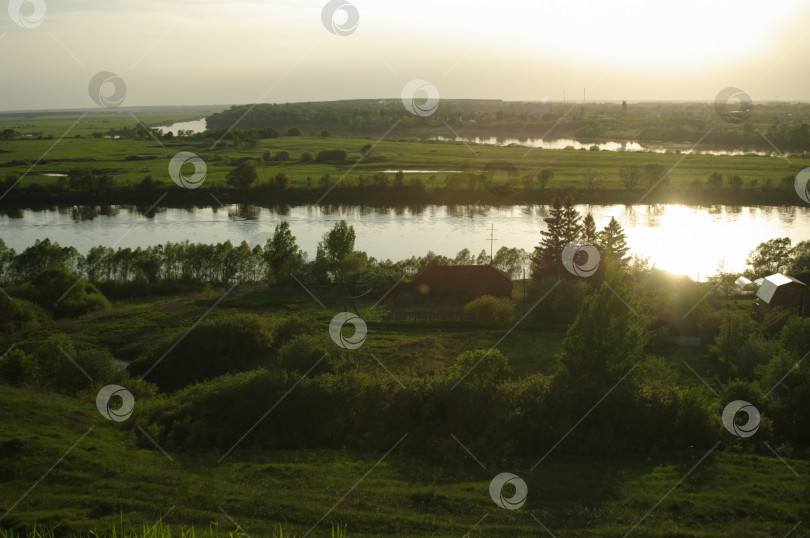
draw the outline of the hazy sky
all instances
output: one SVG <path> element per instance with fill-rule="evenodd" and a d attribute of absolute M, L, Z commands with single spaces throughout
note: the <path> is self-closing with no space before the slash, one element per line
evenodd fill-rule
<path fill-rule="evenodd" d="M 805 0 L 740 1 L 690 0 L 676 2 L 640 1 L 523 1 L 351 0 L 360 18 L 355 31 L 343 36 L 330 33 L 321 21 L 325 1 L 85 0 L 1 0 L 10 7 L 0 13 L 0 110 L 95 107 L 87 92 L 88 81 L 99 71 L 111 71 L 127 82 L 126 105 L 218 104 L 396 97 L 411 79 L 425 79 L 437 87 L 443 98 L 498 98 L 508 100 L 541 100 L 581 99 L 585 87 L 588 100 L 712 100 L 722 87 L 738 86 L 756 100 L 810 100 L 810 4 Z M 339 26 L 347 22 L 347 12 L 337 11 L 335 21 Z"/>

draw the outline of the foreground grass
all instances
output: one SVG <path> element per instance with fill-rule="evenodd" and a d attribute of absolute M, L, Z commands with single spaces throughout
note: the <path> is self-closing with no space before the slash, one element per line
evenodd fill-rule
<path fill-rule="evenodd" d="M 498 536 L 541 535 L 540 522 L 557 535 L 622 536 L 655 507 L 634 531 L 640 536 L 782 536 L 808 516 L 810 462 L 785 460 L 798 476 L 777 458 L 715 451 L 670 493 L 665 495 L 705 455 L 705 450 L 623 458 L 617 461 L 600 458 L 565 459 L 563 446 L 531 472 L 529 463 L 482 462 L 484 470 L 448 437 L 448 464 L 410 456 L 320 450 L 232 452 L 219 464 L 221 453 L 163 454 L 137 429 L 105 421 L 95 409 L 92 394 L 76 400 L 31 389 L 0 387 L 0 485 L 0 528 L 25 535 L 27 529 L 56 529 L 54 536 L 138 535 L 163 517 L 160 537 L 179 536 L 193 527 L 200 536 L 236 536 L 237 526 L 249 536 L 276 536 L 280 527 L 286 535 L 330 536 L 335 525 L 348 530 L 348 536 Z M 529 493 L 526 505 L 515 512 L 499 508 L 489 499 L 488 486 L 494 474 L 513 471 L 527 481 Z M 806 535 L 800 526 L 794 536 Z M 538 459 L 546 449 L 538 446 Z"/>

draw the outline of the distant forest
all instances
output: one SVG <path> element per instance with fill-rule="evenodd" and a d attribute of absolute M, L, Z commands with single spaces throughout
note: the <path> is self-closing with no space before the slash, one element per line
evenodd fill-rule
<path fill-rule="evenodd" d="M 381 135 L 396 124 L 396 136 L 404 131 L 410 136 L 427 137 L 435 135 L 452 136 L 454 131 L 463 136 L 490 136 L 572 138 L 583 142 L 611 140 L 637 141 L 650 144 L 659 143 L 691 144 L 703 139 L 703 144 L 721 147 L 772 149 L 771 143 L 785 151 L 806 151 L 810 146 L 810 104 L 775 103 L 756 104 L 748 121 L 737 125 L 720 122 L 711 103 L 630 103 L 625 114 L 620 103 L 579 103 L 507 102 L 499 100 L 442 100 L 435 115 L 424 117 L 409 114 L 398 99 L 381 99 L 302 103 L 268 104 L 235 106 L 207 117 L 207 128 L 211 131 L 229 129 L 235 125 L 241 130 L 262 130 L 273 129 L 283 132 L 292 128 L 299 128 L 310 134 L 328 133 L 343 135 Z"/>

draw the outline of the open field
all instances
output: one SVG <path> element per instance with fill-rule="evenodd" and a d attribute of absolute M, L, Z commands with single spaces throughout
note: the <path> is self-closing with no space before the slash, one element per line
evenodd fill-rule
<path fill-rule="evenodd" d="M 116 190 L 129 189 L 148 175 L 160 183 L 156 188 L 175 188 L 167 172 L 168 161 L 181 150 L 199 154 L 207 163 L 207 174 L 202 191 L 214 187 L 235 198 L 256 199 L 256 195 L 229 191 L 225 178 L 242 158 L 256 159 L 259 178 L 254 188 L 271 187 L 272 179 L 281 172 L 290 178 L 289 191 L 269 194 L 260 190 L 258 197 L 264 201 L 277 200 L 314 201 L 328 186 L 340 181 L 331 195 L 337 200 L 352 196 L 366 202 L 387 197 L 358 186 L 360 175 L 370 187 L 374 174 L 387 170 L 389 185 L 396 170 L 427 170 L 432 172 L 406 175 L 406 187 L 414 177 L 420 177 L 427 189 L 407 195 L 418 201 L 492 198 L 492 193 L 471 192 L 465 187 L 438 193 L 456 172 L 481 173 L 493 162 L 508 163 L 515 168 L 510 172 L 490 172 L 496 185 L 511 179 L 516 183 L 509 193 L 500 193 L 495 201 L 520 203 L 521 198 L 542 199 L 566 193 L 578 193 L 577 198 L 597 200 L 604 198 L 637 201 L 649 190 L 650 182 L 643 176 L 633 190 L 626 190 L 619 176 L 620 166 L 658 164 L 669 172 L 669 183 L 654 188 L 653 197 L 702 199 L 732 203 L 748 200 L 752 203 L 782 199 L 795 201 L 792 178 L 810 163 L 810 159 L 792 156 L 789 160 L 775 156 L 689 155 L 573 150 L 534 149 L 399 139 L 396 130 L 379 142 L 374 138 L 291 136 L 258 140 L 256 147 L 235 147 L 227 138 L 215 146 L 213 139 L 185 138 L 168 140 L 87 138 L 89 134 L 136 124 L 130 117 L 119 115 L 90 115 L 77 124 L 75 130 L 56 144 L 52 139 L 19 139 L 0 142 L 0 173 L 22 175 L 31 169 L 15 191 L 30 190 L 31 185 L 56 186 L 60 179 L 42 174 L 66 174 L 75 168 L 112 176 L 113 181 L 107 193 L 96 193 L 96 197 L 113 196 Z M 0 119 L 0 129 L 26 127 L 25 131 L 58 137 L 71 125 L 69 119 L 48 117 L 12 121 Z M 315 156 L 322 150 L 346 150 L 346 161 L 339 163 L 304 162 L 301 157 L 305 152 Z M 522 179 L 548 167 L 556 172 L 552 180 L 542 188 L 534 184 L 529 191 Z M 727 177 L 740 176 L 736 186 L 708 187 L 705 181 L 711 172 L 719 172 Z M 79 194 L 64 186 L 57 193 L 29 192 L 29 200 L 49 194 L 52 200 L 62 196 L 71 200 Z M 281 150 L 289 153 L 289 160 L 264 162 L 261 155 L 268 149 L 274 159 Z M 371 155 L 362 159 L 361 148 L 373 143 Z M 586 187 L 584 176 L 589 174 L 596 179 L 592 187 Z M 187 119 L 191 113 L 180 113 L 171 119 Z M 36 167 L 30 168 L 45 153 L 46 157 Z M 329 173 L 330 179 L 324 183 L 320 180 Z M 8 202 L 16 200 L 13 190 Z M 156 116 L 152 125 L 160 122 Z"/>

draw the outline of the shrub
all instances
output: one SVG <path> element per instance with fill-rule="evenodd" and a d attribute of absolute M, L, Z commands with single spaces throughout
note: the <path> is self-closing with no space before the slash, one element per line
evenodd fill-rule
<path fill-rule="evenodd" d="M 313 154 L 310 152 L 302 152 L 300 160 L 303 162 L 310 162 L 314 160 Z"/>
<path fill-rule="evenodd" d="M 271 353 L 274 333 L 273 326 L 259 316 L 252 314 L 235 314 L 202 322 L 194 330 L 187 334 L 185 328 L 179 330 L 158 344 L 144 355 L 131 363 L 128 368 L 131 373 L 143 376 L 164 390 L 176 390 L 193 383 L 219 376 L 226 373 L 246 370 L 269 363 L 272 357 Z"/>
<path fill-rule="evenodd" d="M 5 333 L 9 333 L 37 326 L 39 322 L 48 318 L 48 314 L 38 306 L 30 302 L 20 299 L 12 299 L 1 293 L 0 294 L 0 332 Z"/>
<path fill-rule="evenodd" d="M 262 157 L 263 161 L 268 162 L 272 160 L 272 154 L 270 150 L 267 150 L 263 153 Z"/>
<path fill-rule="evenodd" d="M 33 298 L 35 302 L 45 309 L 51 311 L 55 317 L 76 317 L 91 312 L 103 309 L 108 306 L 108 302 L 95 286 L 86 282 L 83 278 L 62 268 L 55 268 L 44 271 L 33 280 Z"/>
<path fill-rule="evenodd" d="M 342 162 L 346 160 L 347 154 L 345 150 L 341 150 L 324 150 L 319 152 L 316 158 L 316 162 Z"/>
<path fill-rule="evenodd" d="M 497 324 L 500 325 L 505 323 L 511 318 L 513 308 L 510 300 L 505 298 L 498 298 L 489 295 L 485 295 L 475 299 L 467 304 L 464 308 L 465 314 L 472 317 L 476 322 L 483 323 Z"/>
<path fill-rule="evenodd" d="M 281 151 L 277 151 L 275 157 L 274 161 L 286 161 L 290 160 L 290 155 L 288 151 L 282 150 Z"/>
<path fill-rule="evenodd" d="M 66 335 L 60 333 L 50 337 L 33 353 L 39 373 L 39 380 L 41 385 L 52 390 L 65 394 L 74 395 L 79 391 L 89 388 L 92 384 L 107 384 L 116 380 L 121 376 L 114 366 L 113 358 L 107 351 L 94 348 L 77 348 Z"/>
<path fill-rule="evenodd" d="M 30 356 L 20 349 L 11 349 L 0 361 L 0 380 L 11 385 L 18 386 L 33 383 L 38 377 L 38 369 L 36 361 Z"/>
<path fill-rule="evenodd" d="M 319 335 L 303 335 L 295 337 L 290 341 L 279 349 L 277 361 L 280 367 L 290 371 L 302 373 L 306 372 L 325 356 L 336 349 L 334 345 L 329 339 Z"/>

